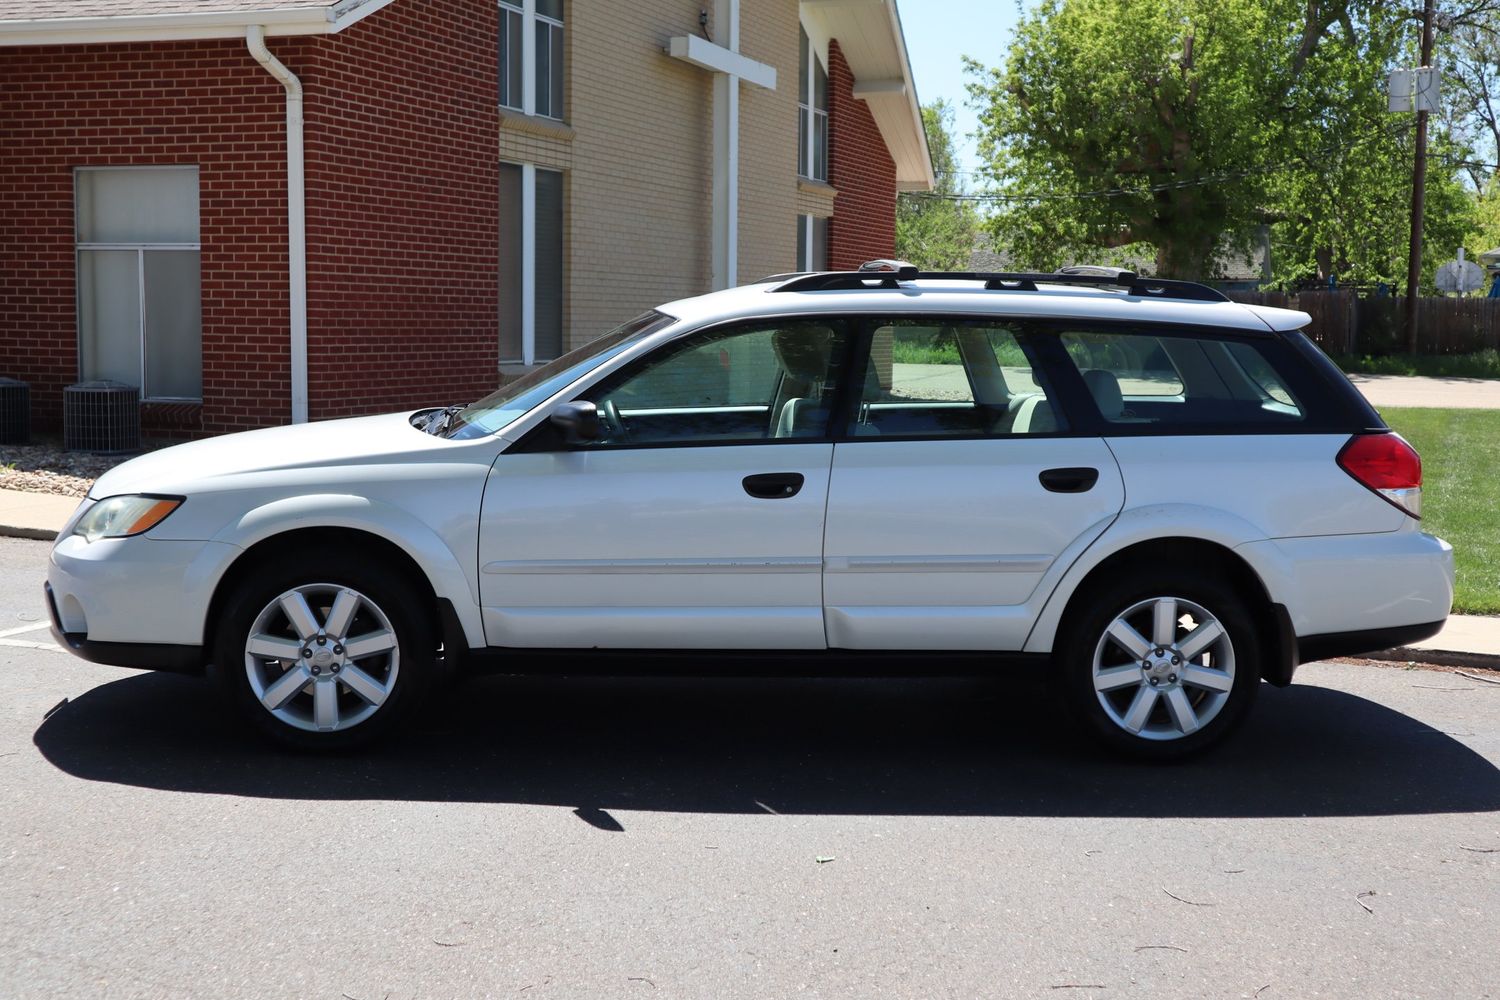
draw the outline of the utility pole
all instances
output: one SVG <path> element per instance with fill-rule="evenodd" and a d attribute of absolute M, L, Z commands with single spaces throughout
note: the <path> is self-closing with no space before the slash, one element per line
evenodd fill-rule
<path fill-rule="evenodd" d="M 1408 353 L 1416 354 L 1418 347 L 1417 312 L 1421 265 L 1425 185 L 1427 139 L 1429 112 L 1424 108 L 1417 111 L 1409 255 L 1405 315 Z M 1430 67 L 1432 61 L 1434 12 L 1435 0 L 1425 0 L 1421 44 L 1421 67 Z"/>

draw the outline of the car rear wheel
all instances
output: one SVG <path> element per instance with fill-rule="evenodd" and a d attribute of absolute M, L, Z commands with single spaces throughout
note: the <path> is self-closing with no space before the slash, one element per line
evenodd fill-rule
<path fill-rule="evenodd" d="M 1111 749 L 1147 759 L 1177 759 L 1196 753 L 1225 738 L 1243 719 L 1259 687 L 1260 653 L 1258 639 L 1242 599 L 1230 588 L 1208 575 L 1183 573 L 1131 578 L 1086 595 L 1083 607 L 1069 620 L 1060 648 L 1064 697 L 1089 733 Z"/>
<path fill-rule="evenodd" d="M 258 730 L 276 741 L 300 749 L 339 749 L 364 744 L 387 733 L 414 710 L 429 686 L 434 666 L 436 640 L 417 592 L 377 563 L 347 553 L 317 552 L 305 560 L 310 568 L 268 572 L 245 580 L 230 597 L 215 648 L 214 673 L 243 716 Z"/>

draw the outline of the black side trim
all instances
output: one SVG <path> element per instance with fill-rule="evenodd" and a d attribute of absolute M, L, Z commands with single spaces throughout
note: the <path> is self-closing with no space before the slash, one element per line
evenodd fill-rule
<path fill-rule="evenodd" d="M 89 640 L 85 633 L 64 633 L 55 624 L 50 631 L 60 645 L 87 661 L 104 665 L 189 674 L 200 674 L 204 672 L 206 657 L 204 647 L 172 644 L 102 642 Z"/>
<path fill-rule="evenodd" d="M 1445 619 L 1430 623 L 1366 630 L 1303 636 L 1298 639 L 1299 661 L 1304 663 L 1336 656 L 1351 656 L 1410 644 L 1435 635 L 1445 625 Z"/>
<path fill-rule="evenodd" d="M 491 647 L 470 651 L 465 664 L 473 672 L 524 675 L 746 677 L 939 677 L 991 675 L 1008 668 L 1046 665 L 1050 654 L 953 651 L 765 650 L 529 649 Z"/>
<path fill-rule="evenodd" d="M 1299 659 L 1299 641 L 1294 629 L 1289 611 L 1284 605 L 1273 602 L 1270 607 L 1275 627 L 1275 646 L 1265 657 L 1262 667 L 1262 677 L 1276 687 L 1285 687 L 1291 683 L 1297 666 L 1304 661 Z"/>

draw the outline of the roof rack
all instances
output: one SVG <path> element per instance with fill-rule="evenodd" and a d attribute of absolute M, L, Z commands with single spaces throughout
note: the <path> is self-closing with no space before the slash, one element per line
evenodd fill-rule
<path fill-rule="evenodd" d="M 1229 302 L 1228 297 L 1214 288 L 1194 282 L 1143 277 L 1132 271 L 1086 265 L 1066 268 L 1053 272 L 928 272 L 906 265 L 895 269 L 823 272 L 791 277 L 773 291 L 792 292 L 846 290 L 899 289 L 902 283 L 920 279 L 950 280 L 983 282 L 986 290 L 1037 291 L 1038 284 L 1121 288 L 1130 296 L 1209 302 Z"/>

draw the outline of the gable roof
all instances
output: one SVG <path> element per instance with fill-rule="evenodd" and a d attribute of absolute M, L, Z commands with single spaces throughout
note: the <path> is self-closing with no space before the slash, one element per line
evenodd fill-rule
<path fill-rule="evenodd" d="M 936 183 L 896 0 L 800 0 L 802 17 L 818 26 L 825 37 L 836 39 L 855 80 L 853 97 L 865 102 L 894 162 L 898 191 L 930 191 Z"/>
<path fill-rule="evenodd" d="M 177 0 L 0 0 L 0 46 L 73 44 L 115 42 L 181 40 L 242 37 L 249 25 L 262 25 L 267 36 L 335 33 L 388 4 L 391 0 Z"/>

